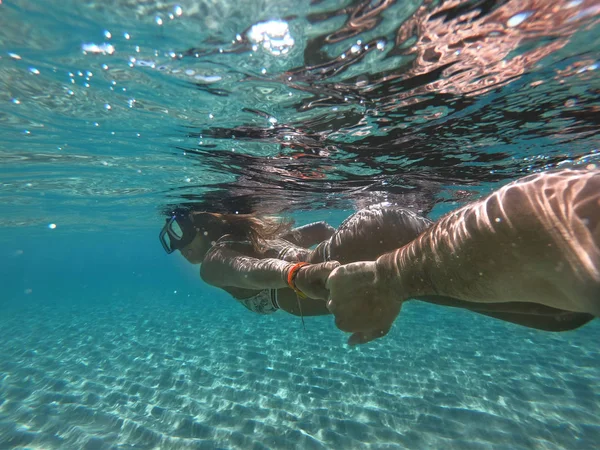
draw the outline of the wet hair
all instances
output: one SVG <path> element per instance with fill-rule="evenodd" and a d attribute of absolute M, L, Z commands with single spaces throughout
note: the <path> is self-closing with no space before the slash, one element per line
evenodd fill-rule
<path fill-rule="evenodd" d="M 222 236 L 229 235 L 237 239 L 250 241 L 254 249 L 260 250 L 266 241 L 275 239 L 282 235 L 290 232 L 294 223 L 293 220 L 288 220 L 270 216 L 260 217 L 249 214 L 226 214 L 202 212 L 190 212 L 190 217 L 198 230 L 206 232 L 211 240 L 216 240 Z"/>

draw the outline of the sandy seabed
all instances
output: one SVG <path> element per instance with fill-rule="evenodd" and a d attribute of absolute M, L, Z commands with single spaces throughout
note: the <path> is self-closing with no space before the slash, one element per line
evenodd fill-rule
<path fill-rule="evenodd" d="M 0 322 L 0 449 L 373 449 L 594 449 L 600 441 L 600 321 L 573 332 L 555 334 L 526 329 L 467 312 L 416 303 L 407 304 L 388 337 L 357 349 L 345 346 L 346 336 L 335 328 L 331 317 L 307 318 L 305 331 L 299 319 L 279 312 L 270 316 L 258 316 L 233 303 L 203 299 L 166 300 L 148 297 L 52 305 L 24 305 L 4 309 Z"/>

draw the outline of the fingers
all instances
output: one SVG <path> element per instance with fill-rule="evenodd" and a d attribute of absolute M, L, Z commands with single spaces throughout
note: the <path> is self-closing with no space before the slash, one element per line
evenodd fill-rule
<path fill-rule="evenodd" d="M 341 264 L 337 261 L 329 261 L 325 263 L 324 262 L 324 266 L 328 268 L 328 269 L 332 271 L 337 268 L 341 266 Z"/>
<path fill-rule="evenodd" d="M 336 261 L 332 261 L 330 262 L 308 265 L 299 272 L 296 281 L 297 287 L 308 296 L 312 298 L 325 300 L 329 297 L 329 292 L 325 286 L 331 272 L 341 265 Z"/>
<path fill-rule="evenodd" d="M 327 279 L 325 284 L 325 288 L 330 292 L 332 280 L 340 269 L 338 268 L 342 266 L 338 263 L 338 266 L 332 270 Z"/>

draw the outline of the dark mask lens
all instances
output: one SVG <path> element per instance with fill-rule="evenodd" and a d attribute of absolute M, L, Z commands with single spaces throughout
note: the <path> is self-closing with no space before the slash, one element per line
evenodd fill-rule
<path fill-rule="evenodd" d="M 176 250 L 184 247 L 192 242 L 196 234 L 196 231 L 190 219 L 186 217 L 178 216 L 174 216 L 169 219 L 159 234 L 159 238 L 163 247 L 167 253 L 171 253 Z"/>
<path fill-rule="evenodd" d="M 171 220 L 169 224 L 169 228 L 168 229 L 169 235 L 175 239 L 176 240 L 181 240 L 183 237 L 184 233 L 182 229 L 177 220 Z"/>
<path fill-rule="evenodd" d="M 159 239 L 165 251 L 169 254 L 171 253 L 176 249 L 173 240 L 171 233 L 172 224 L 175 222 L 175 217 L 170 218 L 172 219 L 167 219 L 167 223 L 165 225 L 162 229 L 159 235 Z M 181 230 L 179 226 L 176 227 Z"/>

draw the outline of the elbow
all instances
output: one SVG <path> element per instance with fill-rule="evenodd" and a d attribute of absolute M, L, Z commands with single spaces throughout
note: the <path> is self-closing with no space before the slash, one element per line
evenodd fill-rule
<path fill-rule="evenodd" d="M 324 233 L 324 240 L 327 239 L 329 239 L 335 233 L 336 229 L 330 225 L 324 222 L 323 221 Z"/>
<path fill-rule="evenodd" d="M 328 239 L 332 237 L 336 230 L 336 229 L 327 223 L 323 221 L 319 222 L 318 222 L 314 225 L 318 225 L 318 241 L 323 241 Z"/>

